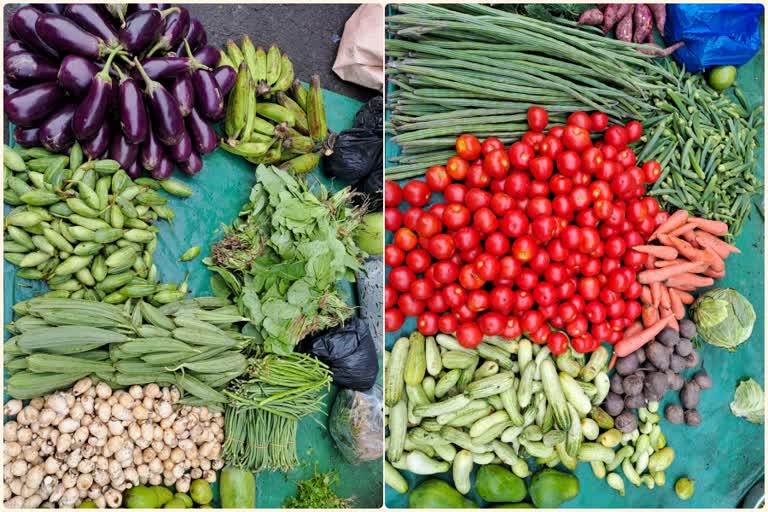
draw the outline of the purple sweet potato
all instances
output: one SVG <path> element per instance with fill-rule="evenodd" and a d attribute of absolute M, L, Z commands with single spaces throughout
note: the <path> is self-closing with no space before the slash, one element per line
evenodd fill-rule
<path fill-rule="evenodd" d="M 604 17 L 602 12 L 599 9 L 595 8 L 583 12 L 578 21 L 579 24 L 586 25 L 595 26 L 600 25 L 603 21 Z"/>
<path fill-rule="evenodd" d="M 666 57 L 670 55 L 675 51 L 686 44 L 683 40 L 666 48 L 662 48 L 654 43 L 649 44 L 644 47 L 638 49 L 638 51 L 644 54 L 649 55 L 656 57 Z"/>
<path fill-rule="evenodd" d="M 648 6 L 644 4 L 637 4 L 634 10 L 634 42 L 639 43 L 646 41 L 649 33 L 652 33 L 653 29 L 653 20 L 651 12 Z"/>
<path fill-rule="evenodd" d="M 629 11 L 620 20 L 616 26 L 616 38 L 622 41 L 628 42 L 632 42 L 633 28 L 633 14 L 634 6 L 630 6 Z"/>
<path fill-rule="evenodd" d="M 666 19 L 666 4 L 646 4 L 648 8 L 652 11 L 656 26 L 662 37 L 664 36 L 665 23 Z"/>
<path fill-rule="evenodd" d="M 608 4 L 603 12 L 604 18 L 603 25 L 602 29 L 604 34 L 607 34 L 614 26 L 618 22 L 617 11 L 619 7 L 617 4 Z"/>
<path fill-rule="evenodd" d="M 618 7 L 616 15 L 618 21 L 621 21 L 628 13 L 632 13 L 631 12 L 634 7 L 634 4 L 619 4 Z"/>

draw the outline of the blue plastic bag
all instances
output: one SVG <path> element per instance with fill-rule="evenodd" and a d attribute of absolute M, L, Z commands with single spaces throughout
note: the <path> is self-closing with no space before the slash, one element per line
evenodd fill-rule
<path fill-rule="evenodd" d="M 746 62 L 761 49 L 760 22 L 764 9 L 763 5 L 757 4 L 667 4 L 667 17 L 664 38 L 668 46 L 683 40 L 686 44 L 672 55 L 680 63 L 685 65 L 688 71 L 699 71 L 712 66 L 721 65 L 740 65 Z"/>

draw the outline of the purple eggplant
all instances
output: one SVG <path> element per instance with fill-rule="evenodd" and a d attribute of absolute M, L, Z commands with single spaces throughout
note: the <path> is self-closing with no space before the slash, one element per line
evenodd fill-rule
<path fill-rule="evenodd" d="M 226 96 L 233 86 L 237 76 L 237 72 L 233 67 L 226 65 L 215 68 L 214 75 L 222 95 Z"/>
<path fill-rule="evenodd" d="M 186 122 L 188 130 L 192 139 L 193 145 L 196 152 L 203 155 L 210 153 L 218 147 L 218 136 L 211 124 L 200 115 L 197 110 L 193 108 L 190 114 L 187 118 Z"/>
<path fill-rule="evenodd" d="M 192 151 L 192 141 L 185 127 L 182 133 L 182 135 L 178 143 L 166 146 L 166 151 L 169 157 L 174 161 L 179 162 L 187 160 Z"/>
<path fill-rule="evenodd" d="M 124 169 L 129 177 L 133 179 L 140 177 L 143 173 L 143 169 L 139 163 L 138 158 L 135 158 L 133 162 Z"/>
<path fill-rule="evenodd" d="M 194 52 L 194 59 L 203 65 L 210 68 L 214 68 L 218 64 L 220 57 L 220 52 L 217 48 L 210 46 L 205 46 Z"/>
<path fill-rule="evenodd" d="M 184 38 L 187 41 L 193 52 L 207 44 L 207 34 L 201 22 L 196 18 L 191 18 L 189 28 Z M 182 40 L 176 49 L 175 53 L 180 56 L 188 56 L 183 40 Z"/>
<path fill-rule="evenodd" d="M 22 89 L 18 88 L 6 81 L 3 85 L 3 95 L 4 101 L 10 96 L 15 93 Z"/>
<path fill-rule="evenodd" d="M 184 134 L 184 127 L 183 118 L 178 104 L 172 94 L 166 89 L 160 83 L 149 78 L 140 63 L 136 60 L 136 66 L 140 73 L 146 85 L 145 93 L 149 99 L 149 106 L 153 126 L 161 143 L 167 145 L 172 145 L 177 144 Z"/>
<path fill-rule="evenodd" d="M 40 9 L 42 11 L 57 14 L 63 14 L 66 6 L 66 4 L 36 4 Z"/>
<path fill-rule="evenodd" d="M 58 153 L 70 148 L 75 141 L 75 135 L 73 129 L 73 119 L 76 109 L 76 104 L 66 104 L 57 110 L 52 114 L 40 125 L 38 137 L 41 144 L 47 149 L 53 152 Z"/>
<path fill-rule="evenodd" d="M 91 4 L 69 4 L 64 11 L 64 15 L 81 27 L 92 34 L 100 38 L 110 47 L 117 47 L 119 44 L 117 33 L 100 8 Z"/>
<path fill-rule="evenodd" d="M 16 83 L 36 83 L 54 81 L 57 79 L 58 69 L 43 58 L 33 53 L 18 53 L 10 55 L 6 55 L 4 62 L 4 69 L 6 77 Z"/>
<path fill-rule="evenodd" d="M 141 146 L 139 159 L 142 166 L 145 170 L 150 171 L 156 168 L 160 161 L 166 156 L 162 145 L 153 131 L 151 126 L 149 126 L 147 136 Z"/>
<path fill-rule="evenodd" d="M 182 7 L 178 7 L 178 11 L 170 13 L 167 17 L 161 34 L 159 38 L 147 54 L 148 57 L 159 51 L 168 51 L 176 47 L 182 40 L 189 30 L 190 20 L 190 15 L 188 10 Z"/>
<path fill-rule="evenodd" d="M 99 71 L 99 67 L 90 60 L 79 55 L 67 55 L 62 61 L 59 67 L 57 78 L 59 85 L 73 96 L 78 98 L 83 96 L 87 93 L 93 78 Z"/>
<path fill-rule="evenodd" d="M 178 104 L 183 117 L 187 117 L 190 113 L 194 106 L 194 88 L 192 82 L 191 77 L 188 73 L 184 73 L 176 77 L 176 78 L 171 86 L 170 92 L 173 94 Z"/>
<path fill-rule="evenodd" d="M 13 55 L 24 53 L 28 53 L 29 49 L 20 41 L 11 39 L 4 44 L 4 57 L 7 58 Z"/>
<path fill-rule="evenodd" d="M 168 157 L 163 154 L 161 159 L 160 159 L 155 167 L 150 171 L 150 175 L 157 180 L 165 180 L 170 178 L 173 172 L 174 164 Z"/>
<path fill-rule="evenodd" d="M 16 126 L 13 133 L 14 141 L 19 145 L 26 148 L 32 147 L 36 147 L 40 145 L 39 136 L 39 127 L 28 128 L 24 128 L 20 126 Z"/>
<path fill-rule="evenodd" d="M 160 80 L 173 78 L 183 73 L 193 71 L 200 68 L 200 64 L 193 59 L 186 57 L 153 57 L 142 61 L 142 66 L 149 77 L 154 80 Z M 139 71 L 133 70 L 134 77 L 140 77 Z"/>
<path fill-rule="evenodd" d="M 13 123 L 25 127 L 30 127 L 34 126 L 61 105 L 65 93 L 58 86 L 55 81 L 30 86 L 20 90 L 4 99 L 4 109 L 7 116 Z"/>
<path fill-rule="evenodd" d="M 43 40 L 49 45 L 66 54 L 77 54 L 96 60 L 107 55 L 112 51 L 103 40 L 82 28 L 73 21 L 61 15 L 47 13 L 40 15 L 36 23 L 36 29 Z"/>
<path fill-rule="evenodd" d="M 112 61 L 116 53 L 111 53 L 103 69 L 93 77 L 87 94 L 78 106 L 73 121 L 74 133 L 79 140 L 84 140 L 93 136 L 105 121 L 107 110 L 112 101 L 114 90 L 113 80 L 109 73 L 112 65 Z"/>
<path fill-rule="evenodd" d="M 121 27 L 125 25 L 125 18 L 127 14 L 128 8 L 128 4 L 124 3 L 108 3 L 103 5 L 107 11 L 114 19 L 111 21 L 113 22 Z"/>
<path fill-rule="evenodd" d="M 133 78 L 122 76 L 119 85 L 119 98 L 118 103 L 121 128 L 126 139 L 131 144 L 137 144 L 143 142 L 147 136 L 148 126 L 148 121 L 141 88 Z"/>
<path fill-rule="evenodd" d="M 131 52 L 138 53 L 157 40 L 162 31 L 165 17 L 173 12 L 177 12 L 180 8 L 172 8 L 162 11 L 157 9 L 143 10 L 138 11 L 128 17 L 125 22 L 125 26 L 121 29 L 118 36 L 122 46 Z"/>
<path fill-rule="evenodd" d="M 98 159 L 106 152 L 109 147 L 111 132 L 110 123 L 106 122 L 102 124 L 94 137 L 82 142 L 82 149 L 87 156 L 92 159 Z"/>
<path fill-rule="evenodd" d="M 118 161 L 122 169 L 127 169 L 137 158 L 139 149 L 139 145 L 133 145 L 128 143 L 121 131 L 117 130 L 112 135 L 109 148 L 109 158 Z"/>
<path fill-rule="evenodd" d="M 38 32 L 37 23 L 39 19 L 43 14 L 37 8 L 30 6 L 26 6 L 17 10 L 10 18 L 8 24 L 9 29 L 15 38 L 19 39 L 39 54 L 53 58 L 59 58 L 59 52 L 48 45 Z"/>
<path fill-rule="evenodd" d="M 224 116 L 224 103 L 223 96 L 216 80 L 212 72 L 204 69 L 197 69 L 192 74 L 192 80 L 195 91 L 196 105 L 202 115 L 209 119 L 217 120 Z"/>
<path fill-rule="evenodd" d="M 203 163 L 201 158 L 196 152 L 192 152 L 187 160 L 183 162 L 178 162 L 177 164 L 180 170 L 186 174 L 191 176 L 195 175 L 201 171 L 203 167 Z"/>

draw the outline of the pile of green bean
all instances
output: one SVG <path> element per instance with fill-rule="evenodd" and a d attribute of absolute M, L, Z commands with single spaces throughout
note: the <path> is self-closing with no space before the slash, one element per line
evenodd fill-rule
<path fill-rule="evenodd" d="M 664 68 L 654 64 L 650 57 L 637 51 L 640 46 L 606 38 L 592 28 L 579 27 L 569 21 L 547 22 L 481 5 L 397 5 L 398 14 L 388 17 L 387 53 L 390 58 L 387 74 L 396 91 L 389 96 L 389 116 L 387 128 L 394 143 L 401 147 L 401 155 L 390 159 L 398 164 L 387 168 L 388 179 L 401 179 L 423 174 L 427 168 L 452 156 L 456 135 L 472 133 L 479 137 L 496 136 L 507 144 L 517 139 L 527 130 L 526 111 L 532 105 L 544 106 L 550 113 L 551 124 L 563 123 L 568 112 L 580 110 L 605 112 L 614 120 L 644 119 L 655 110 L 653 95 L 665 87 L 664 83 L 677 83 L 677 77 Z"/>
<path fill-rule="evenodd" d="M 649 193 L 657 198 L 662 206 L 669 211 L 684 209 L 694 215 L 725 222 L 729 225 L 728 242 L 740 233 L 752 207 L 753 199 L 761 193 L 762 185 L 754 173 L 757 163 L 756 148 L 763 123 L 762 106 L 751 108 L 738 85 L 732 87 L 736 101 L 710 88 L 702 74 L 686 75 L 685 71 L 671 59 L 666 59 L 659 65 L 681 77 L 676 86 L 669 85 L 655 102 L 658 114 L 644 121 L 645 134 L 639 143 L 643 149 L 638 153 L 638 162 L 653 159 L 660 161 L 663 173 Z"/>

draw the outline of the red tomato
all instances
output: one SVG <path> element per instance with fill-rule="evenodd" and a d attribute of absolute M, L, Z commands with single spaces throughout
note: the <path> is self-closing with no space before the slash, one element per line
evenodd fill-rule
<path fill-rule="evenodd" d="M 469 321 L 471 322 L 466 322 L 459 325 L 456 331 L 456 338 L 463 347 L 468 348 L 474 348 L 482 342 L 483 334 L 477 323 Z"/>
<path fill-rule="evenodd" d="M 472 188 L 467 191 L 465 198 L 464 203 L 471 212 L 473 212 L 481 208 L 489 207 L 492 195 L 487 191 L 477 188 Z"/>
<path fill-rule="evenodd" d="M 481 242 L 481 235 L 476 229 L 469 227 L 463 227 L 454 234 L 454 241 L 457 248 L 461 251 L 467 251 L 479 246 Z"/>
<path fill-rule="evenodd" d="M 587 318 L 583 315 L 577 315 L 575 318 L 566 324 L 566 332 L 572 337 L 581 335 L 587 332 L 588 328 L 588 323 Z"/>
<path fill-rule="evenodd" d="M 627 132 L 624 127 L 614 125 L 607 128 L 603 138 L 604 142 L 613 146 L 618 150 L 620 150 L 626 147 L 628 141 Z"/>
<path fill-rule="evenodd" d="M 626 250 L 626 243 L 623 237 L 615 235 L 605 240 L 605 253 L 608 257 L 613 258 L 619 258 L 623 255 Z"/>
<path fill-rule="evenodd" d="M 533 197 L 534 196 L 549 196 L 549 186 L 547 181 L 537 181 L 539 180 L 530 182 L 529 195 Z"/>
<path fill-rule="evenodd" d="M 483 248 L 479 244 L 478 246 L 460 253 L 461 258 L 464 262 L 469 263 L 473 263 L 477 258 L 477 257 L 483 253 Z"/>
<path fill-rule="evenodd" d="M 589 147 L 581 155 L 581 169 L 590 174 L 594 173 L 600 169 L 604 161 L 604 157 L 601 150 L 595 147 Z"/>
<path fill-rule="evenodd" d="M 607 116 L 604 112 L 595 111 L 590 116 L 590 125 L 592 131 L 603 131 L 607 126 L 609 121 Z"/>
<path fill-rule="evenodd" d="M 642 306 L 639 301 L 635 300 L 626 300 L 625 303 L 625 310 L 624 314 L 630 321 L 634 321 L 636 319 L 641 315 L 642 311 Z"/>
<path fill-rule="evenodd" d="M 552 174 L 554 166 L 553 159 L 545 156 L 538 156 L 530 159 L 529 170 L 535 180 L 548 180 Z"/>
<path fill-rule="evenodd" d="M 508 238 L 499 232 L 495 232 L 488 235 L 486 238 L 484 246 L 486 252 L 496 256 L 501 256 L 506 254 L 510 251 L 511 244 Z"/>
<path fill-rule="evenodd" d="M 450 235 L 441 233 L 436 235 L 430 239 L 428 250 L 432 256 L 439 260 L 444 260 L 450 258 L 453 254 L 455 250 L 455 246 L 454 239 Z"/>
<path fill-rule="evenodd" d="M 498 224 L 498 219 L 491 209 L 486 207 L 482 207 L 475 212 L 473 218 L 473 227 L 478 231 L 484 234 L 487 234 L 496 231 Z"/>
<path fill-rule="evenodd" d="M 412 207 L 407 209 L 403 215 L 403 224 L 408 228 L 412 230 L 416 228 L 417 221 L 424 212 L 421 208 L 417 207 Z"/>
<path fill-rule="evenodd" d="M 541 145 L 546 136 L 545 134 L 539 131 L 527 131 L 523 136 L 521 140 L 525 143 L 529 145 L 533 148 L 535 152 L 539 152 Z"/>
<path fill-rule="evenodd" d="M 567 323 L 572 321 L 578 316 L 579 312 L 575 305 L 569 301 L 565 301 L 560 304 L 558 310 L 558 315 L 563 321 Z"/>
<path fill-rule="evenodd" d="M 570 151 L 563 151 L 557 156 L 556 161 L 557 170 L 563 175 L 569 177 L 574 175 L 581 167 L 581 158 L 577 152 L 568 150 Z"/>
<path fill-rule="evenodd" d="M 444 209 L 442 220 L 448 230 L 455 231 L 469 224 L 471 216 L 469 209 L 462 204 L 456 203 L 451 203 Z"/>
<path fill-rule="evenodd" d="M 590 329 L 590 333 L 594 339 L 600 342 L 604 341 L 608 341 L 613 332 L 610 327 L 609 322 L 601 322 L 603 323 L 593 324 Z"/>
<path fill-rule="evenodd" d="M 604 322 L 606 318 L 607 313 L 606 309 L 604 305 L 598 301 L 590 301 L 586 306 L 584 311 L 587 318 L 590 322 L 594 324 L 598 324 Z"/>
<path fill-rule="evenodd" d="M 466 303 L 463 305 L 453 310 L 453 311 L 457 316 L 460 323 L 461 323 L 473 320 L 477 315 L 477 313 L 469 308 Z"/>
<path fill-rule="evenodd" d="M 388 179 L 385 183 L 384 197 L 386 206 L 391 207 L 396 207 L 400 205 L 403 199 L 403 194 L 399 184 Z"/>
<path fill-rule="evenodd" d="M 515 280 L 515 284 L 518 289 L 529 291 L 535 288 L 539 280 L 538 275 L 534 271 L 526 267 L 521 270 L 519 274 Z"/>
<path fill-rule="evenodd" d="M 468 161 L 458 156 L 450 157 L 446 164 L 446 170 L 450 178 L 454 180 L 460 181 L 466 178 L 470 166 Z"/>
<path fill-rule="evenodd" d="M 542 345 L 546 344 L 549 336 L 552 332 L 548 325 L 545 324 L 541 326 L 535 331 L 529 334 L 530 340 L 537 344 Z"/>
<path fill-rule="evenodd" d="M 395 245 L 404 251 L 409 251 L 413 250 L 416 246 L 418 242 L 418 238 L 414 232 L 407 228 L 404 227 L 397 230 L 394 235 L 394 241 Z"/>
<path fill-rule="evenodd" d="M 426 311 L 419 315 L 417 322 L 417 328 L 422 335 L 426 336 L 434 336 L 439 330 L 439 316 L 435 313 L 430 311 Z"/>
<path fill-rule="evenodd" d="M 643 131 L 642 125 L 638 121 L 634 120 L 626 124 L 624 128 L 626 132 L 628 142 L 634 142 L 640 139 L 642 135 Z"/>
<path fill-rule="evenodd" d="M 642 285 L 634 279 L 625 291 L 624 296 L 628 299 L 635 299 L 639 298 L 642 292 Z"/>
<path fill-rule="evenodd" d="M 551 136 L 556 138 L 561 139 L 563 135 L 565 127 L 560 125 L 555 125 L 550 128 L 547 133 Z"/>
<path fill-rule="evenodd" d="M 580 185 L 585 187 L 590 184 L 592 179 L 589 173 L 588 173 L 583 170 L 578 170 L 571 178 L 574 186 Z"/>
<path fill-rule="evenodd" d="M 512 171 L 505 180 L 505 192 L 514 198 L 523 198 L 527 196 L 530 183 L 529 173 L 517 171 Z"/>
<path fill-rule="evenodd" d="M 412 180 L 403 187 L 403 195 L 406 201 L 410 204 L 418 207 L 422 206 L 428 202 L 431 196 L 431 191 L 425 182 L 418 180 Z"/>
<path fill-rule="evenodd" d="M 518 290 L 514 292 L 515 296 L 514 301 L 514 310 L 521 313 L 532 308 L 534 304 L 534 300 L 532 294 L 525 290 Z"/>
<path fill-rule="evenodd" d="M 558 263 L 550 263 L 544 271 L 543 274 L 546 281 L 556 285 L 560 285 L 567 279 L 568 275 L 567 269 L 564 264 Z"/>
<path fill-rule="evenodd" d="M 515 339 L 519 337 L 522 333 L 519 320 L 515 317 L 509 316 L 506 320 L 502 331 L 501 336 L 506 339 Z"/>
<path fill-rule="evenodd" d="M 499 223 L 499 229 L 506 235 L 513 238 L 523 235 L 528 229 L 529 223 L 528 218 L 522 210 L 515 208 L 513 208 L 504 215 Z"/>
<path fill-rule="evenodd" d="M 538 274 L 541 274 L 549 267 L 551 259 L 545 248 L 539 247 L 533 257 L 528 263 L 531 270 Z"/>
<path fill-rule="evenodd" d="M 659 162 L 655 160 L 651 160 L 643 163 L 642 169 L 644 176 L 644 181 L 648 183 L 655 183 L 660 176 L 662 171 Z"/>
<path fill-rule="evenodd" d="M 466 176 L 465 183 L 467 186 L 479 189 L 485 188 L 489 186 L 492 178 L 484 169 L 484 165 L 482 162 L 478 161 L 471 165 Z"/>
<path fill-rule="evenodd" d="M 569 345 L 569 339 L 564 333 L 560 332 L 552 332 L 547 339 L 547 345 L 551 353 L 555 355 L 559 355 L 564 353 L 568 349 Z"/>
<path fill-rule="evenodd" d="M 579 248 L 581 252 L 586 254 L 590 253 L 595 250 L 600 242 L 599 232 L 593 227 L 582 227 L 580 231 L 580 241 Z"/>
<path fill-rule="evenodd" d="M 576 249 L 580 246 L 581 238 L 581 230 L 576 225 L 570 224 L 564 228 L 560 235 L 560 239 L 566 249 Z"/>
<path fill-rule="evenodd" d="M 616 159 L 619 163 L 625 167 L 630 167 L 635 165 L 636 159 L 635 153 L 629 148 L 625 148 L 618 152 Z"/>
<path fill-rule="evenodd" d="M 427 171 L 425 175 L 426 183 L 432 191 L 439 192 L 443 192 L 446 188 L 451 183 L 451 179 L 447 172 L 446 168 L 442 166 L 432 166 Z"/>
<path fill-rule="evenodd" d="M 612 190 L 618 197 L 626 199 L 633 193 L 636 184 L 634 183 L 631 174 L 624 172 L 617 175 L 611 180 L 611 186 Z"/>
<path fill-rule="evenodd" d="M 505 178 L 501 178 L 503 179 L 498 179 L 492 180 L 490 187 L 490 191 L 494 194 L 499 193 L 503 193 L 504 191 Z"/>
<path fill-rule="evenodd" d="M 392 308 L 396 304 L 398 297 L 398 293 L 396 289 L 387 283 L 385 286 L 384 300 L 385 308 L 387 309 Z"/>
<path fill-rule="evenodd" d="M 467 305 L 472 311 L 479 312 L 486 310 L 489 306 L 490 302 L 488 293 L 484 290 L 474 290 L 469 292 L 467 300 Z"/>
<path fill-rule="evenodd" d="M 575 210 L 582 210 L 588 206 L 591 203 L 592 199 L 587 188 L 581 185 L 579 185 L 574 187 L 571 191 L 569 195 L 573 206 Z"/>
<path fill-rule="evenodd" d="M 447 186 L 443 194 L 446 202 L 449 203 L 463 203 L 467 192 L 467 187 L 462 184 L 454 183 Z"/>
<path fill-rule="evenodd" d="M 514 168 L 524 170 L 529 168 L 530 162 L 535 154 L 533 147 L 524 142 L 519 141 L 512 144 L 508 150 L 509 156 L 509 161 Z"/>
<path fill-rule="evenodd" d="M 567 125 L 569 125 L 580 127 L 588 131 L 592 129 L 591 126 L 591 120 L 589 115 L 582 111 L 577 111 L 570 114 L 567 119 Z M 567 126 L 566 127 L 567 132 Z"/>
<path fill-rule="evenodd" d="M 593 338 L 587 333 L 571 337 L 571 345 L 573 348 L 573 350 L 579 353 L 585 353 L 589 352 L 593 350 Z"/>
<path fill-rule="evenodd" d="M 557 291 L 554 285 L 548 282 L 544 282 L 537 285 L 533 292 L 535 302 L 541 306 L 548 306 L 554 303 L 557 299 Z"/>
<path fill-rule="evenodd" d="M 534 218 L 541 215 L 552 215 L 552 208 L 550 200 L 546 197 L 541 196 L 537 196 L 529 199 L 526 210 L 526 212 L 529 218 Z"/>
<path fill-rule="evenodd" d="M 493 193 L 493 196 L 491 197 L 490 206 L 491 210 L 498 216 L 502 216 L 509 210 L 514 207 L 514 200 L 507 194 L 503 192 Z"/>
<path fill-rule="evenodd" d="M 560 174 L 555 174 L 549 181 L 550 190 L 553 194 L 560 195 L 569 193 L 573 185 L 572 180 L 568 177 L 564 176 Z"/>
<path fill-rule="evenodd" d="M 504 255 L 499 261 L 499 277 L 503 279 L 510 280 L 515 279 L 520 272 L 521 268 L 521 264 L 516 259 L 508 255 Z"/>
<path fill-rule="evenodd" d="M 643 253 L 630 249 L 625 252 L 623 256 L 622 261 L 625 265 L 632 268 L 636 270 L 640 270 L 647 260 L 647 254 Z"/>
<path fill-rule="evenodd" d="M 588 277 L 592 277 L 596 276 L 600 273 L 601 269 L 601 260 L 595 257 L 589 257 L 582 267 L 581 272 L 583 276 Z"/>
<path fill-rule="evenodd" d="M 426 299 L 426 304 L 428 309 L 436 313 L 441 313 L 448 310 L 449 306 L 442 291 L 443 290 L 434 290 L 431 296 Z M 412 295 L 414 290 L 411 290 Z"/>
<path fill-rule="evenodd" d="M 512 245 L 513 256 L 522 263 L 528 262 L 533 256 L 536 250 L 536 244 L 534 240 L 531 236 L 525 235 L 516 239 Z"/>
<path fill-rule="evenodd" d="M 388 277 L 388 281 L 396 291 L 405 292 L 409 290 L 411 284 L 416 278 L 415 274 L 408 267 L 402 266 L 398 266 L 391 270 Z"/>
<path fill-rule="evenodd" d="M 472 264 L 466 264 L 461 269 L 459 273 L 459 284 L 467 290 L 476 290 L 482 287 L 486 283 L 477 274 Z"/>
<path fill-rule="evenodd" d="M 394 244 L 389 244 L 385 247 L 384 256 L 386 266 L 394 267 L 398 266 L 402 264 L 405 258 L 405 252 Z"/>
<path fill-rule="evenodd" d="M 568 250 L 560 239 L 555 239 L 550 242 L 547 246 L 547 251 L 552 261 L 559 262 L 565 261 L 568 256 L 569 252 Z"/>
<path fill-rule="evenodd" d="M 417 316 L 423 312 L 425 308 L 425 304 L 424 302 L 413 297 L 411 293 L 407 292 L 402 294 L 399 296 L 397 305 L 401 312 L 406 316 Z"/>
<path fill-rule="evenodd" d="M 451 283 L 446 285 L 442 291 L 448 305 L 452 308 L 457 308 L 465 304 L 467 299 L 467 293 L 458 283 Z"/>
<path fill-rule="evenodd" d="M 520 321 L 523 332 L 527 333 L 531 333 L 537 330 L 540 326 L 544 324 L 545 320 L 543 316 L 539 311 L 533 310 L 529 310 L 522 314 Z"/>
<path fill-rule="evenodd" d="M 454 262 L 446 260 L 437 262 L 433 265 L 434 271 L 434 278 L 438 283 L 445 284 L 452 283 L 458 278 L 459 272 L 459 268 Z"/>
<path fill-rule="evenodd" d="M 563 145 L 562 141 L 558 138 L 551 135 L 548 135 L 540 142 L 538 152 L 543 156 L 545 156 L 554 160 L 561 153 L 563 149 Z"/>
<path fill-rule="evenodd" d="M 486 253 L 478 256 L 474 263 L 475 272 L 483 281 L 493 281 L 499 276 L 501 264 L 498 259 L 490 254 Z"/>
<path fill-rule="evenodd" d="M 509 170 L 511 158 L 507 156 L 507 154 L 504 150 L 500 149 L 490 152 L 485 158 L 482 165 L 483 171 L 489 176 L 496 179 L 503 178 L 506 176 Z M 512 155 L 510 147 L 510 157 Z"/>
<path fill-rule="evenodd" d="M 598 299 L 600 291 L 600 285 L 598 279 L 595 277 L 582 277 L 579 281 L 579 292 L 584 299 L 588 301 L 593 301 Z"/>
<path fill-rule="evenodd" d="M 626 302 L 620 298 L 606 305 L 606 309 L 608 317 L 612 319 L 620 318 L 624 315 L 626 307 Z"/>
<path fill-rule="evenodd" d="M 446 313 L 439 318 L 438 325 L 440 332 L 449 333 L 454 333 L 458 326 L 458 317 L 453 313 Z"/>
<path fill-rule="evenodd" d="M 481 153 L 481 145 L 479 140 L 474 135 L 468 134 L 463 134 L 457 138 L 455 146 L 457 155 L 468 161 L 472 161 L 478 159 Z"/>
<path fill-rule="evenodd" d="M 430 238 L 441 232 L 443 227 L 441 221 L 434 213 L 428 212 L 424 212 L 419 218 L 416 223 L 415 230 L 421 237 Z"/>
<path fill-rule="evenodd" d="M 499 149 L 504 150 L 504 146 L 502 142 L 496 137 L 489 137 L 484 140 L 481 145 L 481 152 L 483 156 L 486 156 L 492 152 Z"/>
<path fill-rule="evenodd" d="M 599 179 L 607 182 L 611 182 L 615 177 L 621 173 L 623 169 L 621 165 L 617 161 L 605 159 L 602 164 L 600 168 L 594 173 L 594 176 Z"/>
<path fill-rule="evenodd" d="M 491 311 L 480 316 L 477 322 L 480 329 L 485 336 L 496 336 L 502 333 L 505 325 L 506 319 L 505 315 L 495 311 Z"/>
<path fill-rule="evenodd" d="M 385 316 L 385 331 L 390 332 L 397 331 L 404 324 L 405 318 L 403 314 L 399 310 L 394 308 L 386 309 Z"/>
<path fill-rule="evenodd" d="M 429 253 L 423 249 L 416 249 L 407 253 L 405 260 L 408 267 L 416 273 L 422 273 L 429 267 L 431 260 Z"/>
<path fill-rule="evenodd" d="M 591 138 L 590 138 L 588 130 L 582 127 L 574 125 L 566 125 L 562 138 L 564 146 L 568 149 L 580 153 L 592 146 Z"/>
<path fill-rule="evenodd" d="M 549 215 L 540 215 L 535 218 L 531 224 L 531 233 L 535 240 L 539 242 L 547 242 L 552 239 L 557 228 L 557 222 L 553 216 Z"/>
<path fill-rule="evenodd" d="M 529 126 L 532 130 L 537 131 L 541 131 L 545 129 L 548 123 L 548 115 L 545 109 L 541 107 L 533 106 L 528 109 L 527 114 L 527 118 Z"/>
<path fill-rule="evenodd" d="M 509 287 L 503 286 L 497 286 L 490 291 L 489 296 L 490 305 L 493 310 L 508 314 L 513 308 L 515 298 L 514 293 Z"/>

